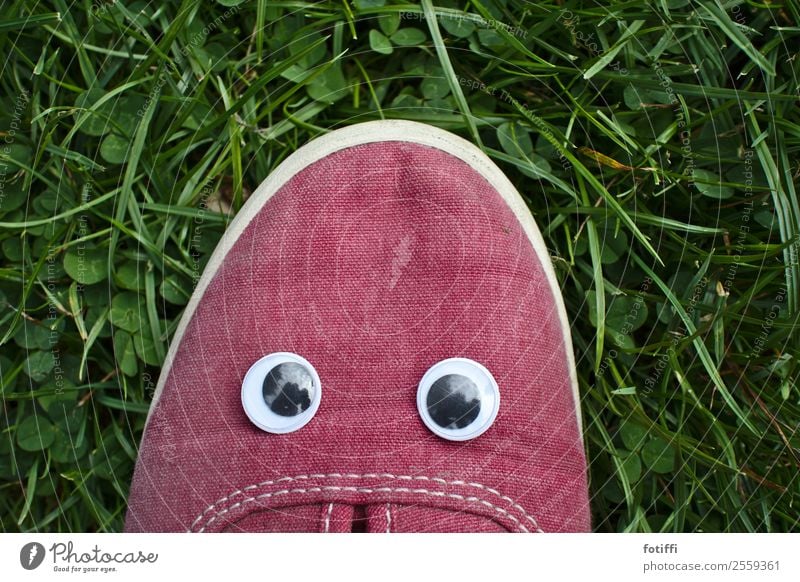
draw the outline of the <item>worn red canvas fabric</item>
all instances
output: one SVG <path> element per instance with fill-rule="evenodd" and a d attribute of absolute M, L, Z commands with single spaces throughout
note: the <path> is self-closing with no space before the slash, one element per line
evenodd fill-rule
<path fill-rule="evenodd" d="M 568 334 L 558 316 L 556 293 L 545 276 L 545 265 L 503 197 L 471 164 L 437 148 L 401 139 L 350 146 L 307 164 L 264 203 L 225 256 L 180 337 L 143 437 L 130 494 L 126 531 L 431 532 L 546 532 L 587 531 L 590 526 L 584 451 L 570 379 Z M 431 365 L 450 357 L 467 357 L 484 365 L 498 382 L 501 396 L 498 416 L 487 432 L 468 442 L 445 441 L 428 430 L 418 415 L 415 399 L 419 380 Z M 240 397 L 243 376 L 256 359 L 274 352 L 293 352 L 312 362 L 322 382 L 322 402 L 314 418 L 299 431 L 282 435 L 265 433 L 247 420 Z"/>

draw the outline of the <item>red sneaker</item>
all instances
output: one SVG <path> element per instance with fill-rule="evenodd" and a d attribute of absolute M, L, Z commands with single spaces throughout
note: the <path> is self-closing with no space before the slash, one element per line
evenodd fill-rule
<path fill-rule="evenodd" d="M 325 135 L 297 151 L 261 184 L 233 221 L 215 251 L 180 322 L 163 369 L 148 420 L 131 489 L 126 531 L 518 532 L 587 531 L 590 520 L 576 376 L 567 317 L 545 244 L 523 200 L 500 170 L 475 146 L 443 130 L 407 121 L 380 121 L 351 126 Z"/>

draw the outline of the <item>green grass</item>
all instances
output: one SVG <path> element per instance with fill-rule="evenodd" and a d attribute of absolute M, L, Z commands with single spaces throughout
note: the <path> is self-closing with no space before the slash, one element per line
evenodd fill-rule
<path fill-rule="evenodd" d="M 515 182 L 541 226 L 560 279 L 573 329 L 585 424 L 594 524 L 597 531 L 790 531 L 800 529 L 800 390 L 796 387 L 800 290 L 800 209 L 795 188 L 800 147 L 798 92 L 800 8 L 787 0 L 762 3 L 673 0 L 541 3 L 494 0 L 401 4 L 377 0 L 305 2 L 185 2 L 16 1 L 0 3 L 0 100 L 0 386 L 4 408 L 0 426 L 0 525 L 3 531 L 119 531 L 123 525 L 126 497 L 146 414 L 168 343 L 198 272 L 248 193 L 299 145 L 336 127 L 373 119 L 405 118 L 434 124 L 477 142 Z"/>

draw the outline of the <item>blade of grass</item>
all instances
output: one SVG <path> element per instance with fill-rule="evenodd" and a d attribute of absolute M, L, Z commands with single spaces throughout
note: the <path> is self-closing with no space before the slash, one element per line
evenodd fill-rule
<path fill-rule="evenodd" d="M 595 290 L 595 305 L 597 324 L 595 338 L 595 361 L 594 372 L 598 373 L 603 360 L 605 332 L 606 307 L 605 302 L 605 280 L 603 274 L 601 251 L 597 230 L 593 219 L 589 218 L 586 223 L 586 227 L 588 238 L 588 244 L 591 258 L 593 279 Z M 585 184 L 580 174 L 576 177 L 584 206 L 590 204 Z"/>
<path fill-rule="evenodd" d="M 697 1 L 696 4 L 702 8 L 719 27 L 740 49 L 745 54 L 764 71 L 765 75 L 775 76 L 776 72 L 774 67 L 753 45 L 750 41 L 719 5 L 706 2 Z"/>
<path fill-rule="evenodd" d="M 427 23 L 439 62 L 443 70 L 452 94 L 467 126 L 474 142 L 482 148 L 482 142 L 478 133 L 474 118 L 454 70 L 437 22 L 436 15 L 433 5 L 432 0 L 422 0 L 422 5 Z"/>
<path fill-rule="evenodd" d="M 6 33 L 12 31 L 22 30 L 31 27 L 40 26 L 48 24 L 57 24 L 61 22 L 61 14 L 57 12 L 46 13 L 30 15 L 23 18 L 8 19 L 0 21 L 0 33 Z"/>
<path fill-rule="evenodd" d="M 617 42 L 598 58 L 595 63 L 586 70 L 583 75 L 584 79 L 589 80 L 599 72 L 607 67 L 617 55 L 634 36 L 644 24 L 645 20 L 635 20 L 626 28 L 624 33 Z"/>
<path fill-rule="evenodd" d="M 734 399 L 721 377 L 701 337 L 695 337 L 692 341 L 700 359 L 713 384 L 721 394 L 725 402 L 740 422 L 744 426 L 756 436 L 760 436 L 759 432 L 745 413 Z M 697 330 L 680 302 L 672 291 L 650 267 L 635 254 L 631 255 L 634 261 L 656 284 L 663 293 L 683 322 L 688 335 L 694 336 Z"/>

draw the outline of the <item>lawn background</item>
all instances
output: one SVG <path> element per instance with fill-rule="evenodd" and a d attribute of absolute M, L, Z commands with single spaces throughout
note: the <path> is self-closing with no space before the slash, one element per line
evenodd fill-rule
<path fill-rule="evenodd" d="M 0 392 L 0 523 L 3 531 L 121 531 L 126 497 L 148 406 L 171 335 L 200 271 L 234 212 L 274 167 L 310 138 L 347 124 L 376 119 L 411 118 L 453 131 L 478 144 L 508 174 L 534 212 L 552 256 L 571 319 L 582 399 L 594 526 L 597 531 L 797 531 L 800 512 L 800 391 L 797 387 L 800 213 L 795 187 L 800 139 L 797 79 L 800 13 L 797 2 L 690 1 L 534 2 L 491 0 L 403 4 L 382 0 L 299 2 L 16 1 L 0 3 L 0 100 Z"/>

